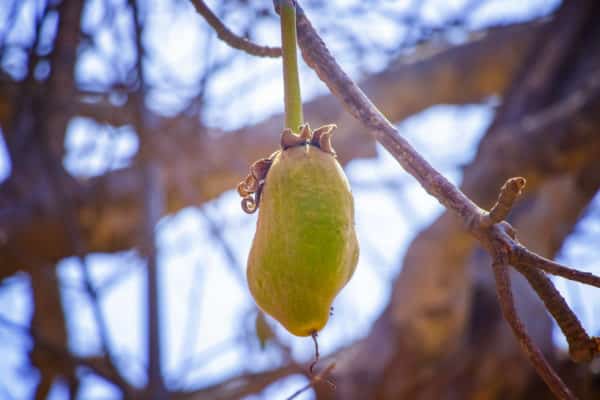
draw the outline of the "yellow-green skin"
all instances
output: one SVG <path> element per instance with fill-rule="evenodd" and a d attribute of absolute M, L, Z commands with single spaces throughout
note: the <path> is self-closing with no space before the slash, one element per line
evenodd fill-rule
<path fill-rule="evenodd" d="M 261 198 L 256 232 L 248 261 L 247 277 L 250 291 L 259 307 L 278 321 L 291 333 L 298 336 L 308 336 L 321 330 L 328 321 L 331 305 L 335 297 L 353 275 L 358 259 L 359 249 L 354 227 L 354 206 L 349 184 L 341 167 L 333 156 L 314 146 L 305 145 L 289 148 L 276 155 L 267 175 Z"/>

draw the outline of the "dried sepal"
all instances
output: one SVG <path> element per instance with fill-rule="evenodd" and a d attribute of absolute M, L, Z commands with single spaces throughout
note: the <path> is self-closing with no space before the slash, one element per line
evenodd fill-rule
<path fill-rule="evenodd" d="M 262 192 L 262 188 L 273 158 L 277 153 L 276 151 L 268 158 L 258 160 L 251 165 L 249 169 L 249 174 L 238 184 L 237 189 L 238 194 L 242 197 L 241 206 L 245 212 L 250 214 L 255 212 L 258 208 L 260 203 L 260 197 Z"/>
<path fill-rule="evenodd" d="M 322 135 L 319 141 L 319 148 L 325 152 L 329 153 L 334 156 L 336 156 L 336 152 L 333 148 L 331 141 L 331 133 L 327 133 Z"/>
<path fill-rule="evenodd" d="M 238 184 L 237 189 L 238 194 L 242 197 L 246 197 L 255 192 L 258 188 L 258 182 L 256 178 L 255 178 L 253 174 L 249 174 L 248 176 Z"/>
<path fill-rule="evenodd" d="M 312 138 L 310 144 L 319 148 L 322 150 L 335 156 L 336 154 L 331 142 L 331 136 L 334 130 L 337 126 L 334 124 L 329 124 L 320 127 L 313 132 Z"/>
<path fill-rule="evenodd" d="M 334 124 L 328 124 L 320 127 L 315 130 L 314 130 L 311 141 L 311 145 L 317 146 L 318 147 L 321 136 L 325 134 L 329 134 L 338 127 Z"/>
<path fill-rule="evenodd" d="M 248 196 L 242 198 L 241 205 L 243 211 L 249 214 L 251 214 L 255 212 L 258 208 L 258 203 L 252 195 L 248 195 Z"/>
<path fill-rule="evenodd" d="M 299 126 L 299 134 L 294 134 L 291 129 L 287 128 L 283 130 L 281 137 L 281 148 L 285 150 L 286 149 L 291 147 L 300 146 L 308 144 L 311 140 L 312 136 L 312 131 L 308 123 Z"/>
<path fill-rule="evenodd" d="M 269 169 L 272 163 L 272 158 L 265 158 L 257 161 L 252 164 L 250 168 L 250 172 L 253 177 L 260 183 L 265 179 Z"/>
<path fill-rule="evenodd" d="M 281 143 L 281 148 L 285 150 L 285 149 L 306 144 L 306 139 L 304 139 L 298 135 L 294 134 L 291 129 L 287 128 L 282 132 L 281 138 L 280 145 Z"/>

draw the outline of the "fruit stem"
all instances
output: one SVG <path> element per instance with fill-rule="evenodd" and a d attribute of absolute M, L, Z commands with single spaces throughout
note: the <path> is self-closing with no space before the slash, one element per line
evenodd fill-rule
<path fill-rule="evenodd" d="M 286 123 L 286 127 L 290 128 L 293 132 L 298 132 L 300 126 L 303 122 L 303 117 L 298 69 L 297 53 L 296 9 L 294 0 L 280 0 L 275 3 L 278 5 L 281 21 L 282 56 L 283 60 L 284 92 Z"/>
<path fill-rule="evenodd" d="M 315 349 L 315 357 L 313 361 L 310 365 L 309 370 L 310 375 L 314 375 L 314 368 L 318 362 L 320 358 L 319 348 L 318 343 L 318 333 L 315 331 L 310 334 L 314 343 Z"/>

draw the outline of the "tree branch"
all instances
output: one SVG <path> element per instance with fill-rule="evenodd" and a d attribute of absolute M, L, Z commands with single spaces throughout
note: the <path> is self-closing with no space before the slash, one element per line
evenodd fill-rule
<path fill-rule="evenodd" d="M 51 340 L 44 336 L 36 330 L 25 326 L 20 325 L 0 315 L 0 324 L 21 334 L 23 334 L 30 338 L 33 344 L 50 353 L 56 358 L 71 364 L 73 366 L 82 366 L 88 368 L 97 375 L 109 382 L 120 388 L 127 398 L 136 398 L 137 390 L 131 386 L 119 375 L 114 375 L 112 367 L 108 366 L 104 358 L 92 357 L 80 357 L 72 354 L 65 348 L 57 345 Z"/>
<path fill-rule="evenodd" d="M 524 276 L 544 303 L 546 308 L 553 317 L 559 326 L 569 345 L 569 351 L 571 358 L 574 362 L 590 362 L 598 352 L 598 345 L 595 339 L 591 338 L 584 329 L 576 315 L 570 308 L 558 290 L 544 272 L 533 268 L 523 268 L 515 263 L 515 268 Z"/>
<path fill-rule="evenodd" d="M 144 98 L 146 91 L 146 82 L 142 62 L 145 53 L 145 49 L 142 43 L 142 20 L 136 0 L 129 0 L 128 3 L 132 11 L 132 22 L 134 26 L 134 38 L 137 55 L 135 69 L 139 85 L 135 99 L 134 124 L 140 138 L 140 150 L 136 164 L 140 172 L 143 189 L 140 193 L 142 198 L 142 217 L 143 223 L 141 248 L 147 261 L 146 270 L 146 304 L 147 350 L 148 364 L 146 390 L 146 394 L 149 399 L 158 400 L 165 398 L 167 393 L 162 370 L 162 332 L 161 315 L 159 305 L 160 297 L 158 254 L 158 248 L 156 243 L 155 232 L 159 219 L 164 213 L 164 207 L 165 199 L 159 162 L 151 157 L 152 149 L 150 145 L 152 138 L 157 134 L 149 129 L 144 118 Z"/>
<path fill-rule="evenodd" d="M 570 268 L 554 261 L 541 256 L 530 251 L 522 245 L 517 244 L 511 254 L 511 259 L 508 261 L 513 265 L 517 265 L 526 268 L 530 268 L 539 269 L 555 276 L 560 276 L 569 280 L 578 282 L 600 288 L 600 278 L 589 272 L 585 272 Z"/>
<path fill-rule="evenodd" d="M 277 47 L 260 46 L 252 42 L 245 38 L 238 36 L 228 29 L 208 7 L 203 0 L 191 0 L 197 12 L 204 17 L 207 22 L 215 31 L 218 37 L 233 48 L 238 49 L 255 56 L 276 58 L 282 56 L 281 48 Z"/>
<path fill-rule="evenodd" d="M 557 397 L 561 399 L 575 399 L 575 397 L 549 365 L 544 356 L 528 335 L 521 321 L 518 316 L 514 303 L 510 286 L 511 285 L 506 260 L 502 260 L 496 259 L 492 265 L 496 282 L 498 296 L 505 319 L 510 325 L 515 335 L 518 339 L 539 374 Z"/>
<path fill-rule="evenodd" d="M 258 393 L 274 382 L 287 376 L 297 373 L 304 373 L 301 367 L 295 364 L 291 364 L 271 370 L 262 372 L 245 374 L 208 387 L 193 391 L 179 392 L 173 393 L 171 397 L 174 400 L 236 400 L 252 394 Z"/>

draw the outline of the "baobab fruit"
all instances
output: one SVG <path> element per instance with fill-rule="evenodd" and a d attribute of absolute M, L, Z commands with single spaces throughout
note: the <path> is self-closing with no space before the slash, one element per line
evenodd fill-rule
<path fill-rule="evenodd" d="M 248 212 L 259 211 L 256 232 L 248 259 L 247 278 L 250 291 L 260 309 L 278 321 L 291 333 L 298 336 L 314 335 L 325 326 L 329 318 L 331 305 L 335 297 L 350 279 L 356 267 L 359 251 L 354 222 L 354 204 L 348 180 L 336 159 L 331 143 L 331 132 L 335 126 L 329 124 L 312 132 L 307 125 L 303 125 L 298 136 L 285 129 L 281 138 L 281 149 L 268 158 L 260 160 L 252 165 L 249 176 L 238 185 L 238 191 L 243 198 L 242 207 Z"/>

